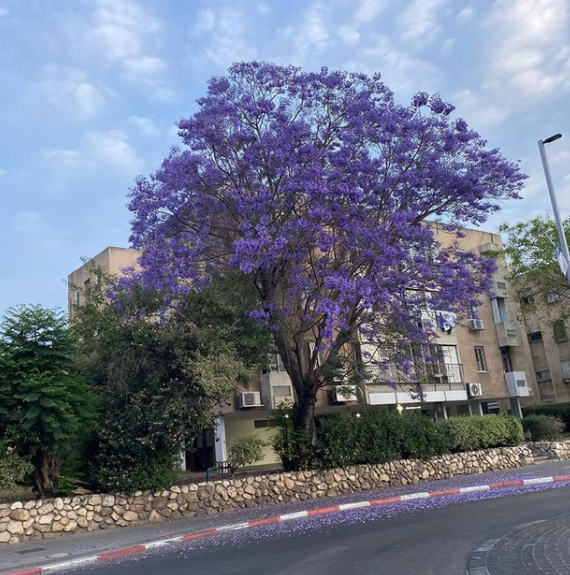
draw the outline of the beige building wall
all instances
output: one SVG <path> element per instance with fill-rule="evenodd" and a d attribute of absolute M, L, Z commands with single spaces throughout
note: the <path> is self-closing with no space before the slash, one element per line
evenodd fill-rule
<path fill-rule="evenodd" d="M 538 392 L 533 403 L 538 404 L 565 403 L 570 401 L 570 321 L 565 316 L 568 312 L 563 308 L 561 303 L 555 298 L 549 302 L 549 294 L 544 294 L 540 301 L 535 301 L 530 304 L 524 304 L 524 294 L 520 293 L 521 299 L 518 303 L 518 312 L 525 329 L 528 351 Z"/>
<path fill-rule="evenodd" d="M 140 252 L 132 249 L 119 247 L 107 247 L 70 274 L 68 278 L 68 315 L 70 322 L 73 318 L 74 309 L 84 303 L 83 294 L 89 287 L 94 285 L 97 280 L 97 275 L 93 270 L 100 269 L 106 274 L 113 276 L 121 276 L 125 268 L 137 267 L 137 261 L 140 256 Z"/>
<path fill-rule="evenodd" d="M 262 465 L 279 464 L 280 460 L 269 443 L 276 432 L 276 427 L 256 427 L 256 422 L 269 422 L 271 414 L 260 414 L 252 419 L 225 419 L 225 428 L 227 447 L 230 448 L 233 442 L 243 437 L 254 436 L 259 438 L 268 443 L 263 449 L 263 459 L 251 465 Z M 252 415 L 250 411 L 249 418 Z"/>

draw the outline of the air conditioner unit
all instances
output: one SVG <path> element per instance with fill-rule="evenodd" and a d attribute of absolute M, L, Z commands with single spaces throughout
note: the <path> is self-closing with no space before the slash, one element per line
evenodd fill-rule
<path fill-rule="evenodd" d="M 262 405 L 261 400 L 261 396 L 260 392 L 254 391 L 247 392 L 243 392 L 239 394 L 239 408 L 261 407 Z"/>
<path fill-rule="evenodd" d="M 334 389 L 334 402 L 342 402 L 357 401 L 358 399 L 356 392 L 356 385 L 347 385 L 343 386 L 340 386 Z"/>
<path fill-rule="evenodd" d="M 483 396 L 482 395 L 482 388 L 481 384 L 477 382 L 472 382 L 474 383 L 467 383 L 466 386 L 467 392 L 469 397 L 474 398 Z"/>
<path fill-rule="evenodd" d="M 505 372 L 505 380 L 510 397 L 529 397 L 530 391 L 525 371 L 513 371 L 511 372 Z"/>
<path fill-rule="evenodd" d="M 472 331 L 480 331 L 485 329 L 484 323 L 482 319 L 476 318 L 470 318 L 469 321 L 469 329 Z"/>

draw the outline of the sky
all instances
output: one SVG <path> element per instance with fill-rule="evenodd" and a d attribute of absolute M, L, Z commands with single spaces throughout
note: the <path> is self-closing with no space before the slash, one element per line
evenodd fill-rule
<path fill-rule="evenodd" d="M 565 136 L 547 148 L 562 215 L 570 216 L 570 2 L 566 0 L 325 0 L 0 0 L 0 288 L 0 316 L 11 306 L 30 303 L 67 309 L 66 275 L 81 265 L 81 258 L 93 256 L 109 245 L 128 246 L 130 215 L 126 207 L 128 191 L 138 174 L 151 174 L 178 140 L 176 122 L 197 110 L 196 99 L 205 93 L 208 77 L 223 74 L 234 61 L 258 60 L 297 65 L 311 71 L 324 67 L 369 73 L 379 71 L 399 102 L 406 104 L 417 91 L 437 93 L 457 107 L 456 112 L 509 159 L 518 160 L 528 177 L 522 200 L 505 202 L 502 210 L 481 227 L 493 232 L 502 221 L 512 223 L 551 211 L 536 141 L 558 132 Z"/>

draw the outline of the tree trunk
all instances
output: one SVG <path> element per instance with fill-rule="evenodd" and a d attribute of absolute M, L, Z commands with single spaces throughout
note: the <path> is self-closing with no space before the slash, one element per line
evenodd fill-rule
<path fill-rule="evenodd" d="M 58 470 L 58 464 L 56 456 L 47 453 L 43 451 L 39 451 L 33 459 L 34 468 L 34 474 L 33 479 L 34 485 L 33 490 L 37 497 L 40 498 L 53 497 L 54 493 L 54 479 L 56 478 Z"/>

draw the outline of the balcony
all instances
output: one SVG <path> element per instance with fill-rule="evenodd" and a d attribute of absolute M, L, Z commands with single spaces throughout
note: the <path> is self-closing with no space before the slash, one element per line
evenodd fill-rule
<path fill-rule="evenodd" d="M 515 347 L 519 346 L 517 334 L 513 324 L 509 322 L 502 322 L 495 324 L 499 347 Z"/>
<path fill-rule="evenodd" d="M 428 403 L 451 401 L 463 401 L 467 400 L 462 368 L 461 364 L 436 363 L 417 364 L 415 373 L 405 373 L 397 364 L 387 363 L 379 366 L 374 370 L 375 380 L 367 385 L 368 401 L 370 405 L 418 403 L 422 401 Z M 421 397 L 414 388 L 421 382 Z M 388 385 L 382 381 L 389 381 L 395 384 L 395 388 Z"/>

